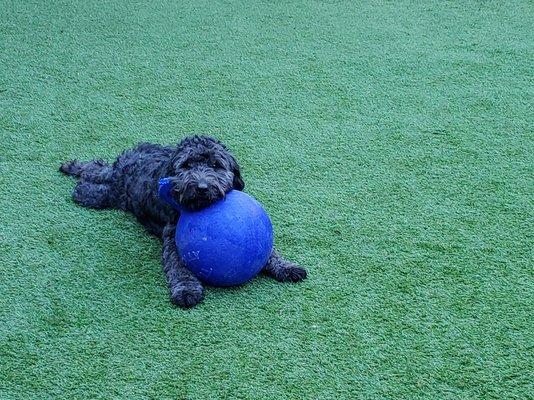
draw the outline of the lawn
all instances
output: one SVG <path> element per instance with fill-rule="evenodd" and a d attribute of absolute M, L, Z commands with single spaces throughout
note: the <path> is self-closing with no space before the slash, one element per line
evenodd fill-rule
<path fill-rule="evenodd" d="M 533 275 L 534 203 L 534 4 L 530 1 L 345 2 L 249 1 L 0 1 L 0 399 L 532 399 L 534 395 L 534 285 Z M 113 159 L 121 150 L 142 141 L 171 144 L 190 134 L 212 134 L 224 141 L 240 161 L 248 191 L 263 203 L 275 225 L 275 244 L 289 258 L 309 268 L 309 278 L 301 284 L 280 284 L 263 276 L 237 289 L 208 289 L 203 304 L 186 311 L 171 306 L 160 262 L 160 242 L 146 234 L 132 216 L 118 211 L 94 211 L 77 207 L 69 197 L 74 181 L 56 172 L 60 162 L 76 157 Z"/>

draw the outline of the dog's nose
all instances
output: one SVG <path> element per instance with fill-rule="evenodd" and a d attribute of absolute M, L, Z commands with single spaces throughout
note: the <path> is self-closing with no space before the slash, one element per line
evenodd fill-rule
<path fill-rule="evenodd" d="M 208 189 L 208 185 L 204 182 L 200 182 L 199 184 L 198 182 L 197 188 L 201 191 L 206 191 Z"/>

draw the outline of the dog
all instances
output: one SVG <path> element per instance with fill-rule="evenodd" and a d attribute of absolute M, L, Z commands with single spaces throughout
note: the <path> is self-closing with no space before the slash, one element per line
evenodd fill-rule
<path fill-rule="evenodd" d="M 78 179 L 72 195 L 73 201 L 84 207 L 99 209 L 113 208 L 131 212 L 146 229 L 150 233 L 160 238 L 163 244 L 162 257 L 163 268 L 169 287 L 171 302 L 179 307 L 188 308 L 195 306 L 204 299 L 204 289 L 201 283 L 193 273 L 187 269 L 177 249 L 175 242 L 175 231 L 179 213 L 168 205 L 158 195 L 158 182 L 160 178 L 169 177 L 172 185 L 171 195 L 178 204 L 192 210 L 199 210 L 222 198 L 231 190 L 243 190 L 245 185 L 238 163 L 223 143 L 211 136 L 194 136 L 185 138 L 176 146 L 164 146 L 148 143 L 143 143 L 120 154 L 112 165 L 100 160 L 84 162 L 73 160 L 60 165 L 60 172 Z M 305 269 L 283 258 L 274 248 L 262 272 L 281 282 L 297 282 L 306 278 L 307 273 Z"/>

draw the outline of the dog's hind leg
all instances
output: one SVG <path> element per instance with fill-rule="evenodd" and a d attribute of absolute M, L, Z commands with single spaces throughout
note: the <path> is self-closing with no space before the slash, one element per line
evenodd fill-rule
<path fill-rule="evenodd" d="M 103 183 L 107 183 L 111 182 L 113 169 L 111 165 L 101 160 L 95 160 L 87 162 L 81 162 L 77 160 L 72 160 L 61 165 L 59 170 L 64 174 L 76 177 L 88 182 L 100 184 Z"/>
<path fill-rule="evenodd" d="M 104 184 L 93 183 L 86 181 L 79 181 L 76 185 L 72 195 L 75 202 L 85 207 L 97 209 L 101 209 L 114 207 L 115 203 L 113 194 L 110 185 Z"/>

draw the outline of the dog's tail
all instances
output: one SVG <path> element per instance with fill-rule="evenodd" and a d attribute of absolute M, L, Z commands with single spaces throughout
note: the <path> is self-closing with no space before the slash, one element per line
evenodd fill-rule
<path fill-rule="evenodd" d="M 77 160 L 71 160 L 60 165 L 59 171 L 67 175 L 79 178 L 86 175 L 93 177 L 99 176 L 101 179 L 98 180 L 105 180 L 110 171 L 110 165 L 102 160 L 94 160 L 86 162 L 82 162 Z"/>

